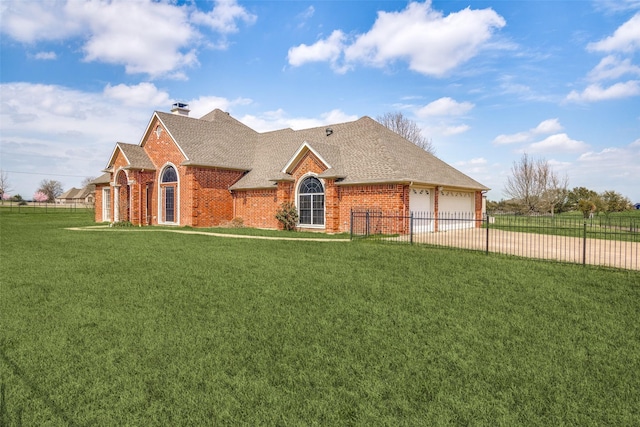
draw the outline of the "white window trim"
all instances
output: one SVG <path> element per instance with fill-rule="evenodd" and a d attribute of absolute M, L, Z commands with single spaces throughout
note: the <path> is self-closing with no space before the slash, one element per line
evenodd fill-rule
<path fill-rule="evenodd" d="M 158 224 L 167 225 L 180 225 L 180 177 L 178 168 L 172 162 L 167 162 L 160 170 L 157 181 L 158 196 L 157 207 L 157 212 Z M 174 222 L 167 222 L 164 218 L 165 215 L 163 202 L 162 183 L 162 177 L 165 171 L 169 166 L 173 167 L 176 172 L 177 178 L 176 188 L 174 196 L 175 212 L 176 217 Z"/>
<path fill-rule="evenodd" d="M 104 187 L 102 190 L 102 222 L 110 222 L 112 217 L 111 212 L 111 207 L 112 203 L 111 198 L 111 187 Z"/>
<path fill-rule="evenodd" d="M 299 178 L 298 182 L 296 183 L 295 200 L 295 205 L 299 215 L 299 204 L 300 188 L 301 184 L 305 179 L 309 177 L 313 177 L 319 180 L 323 188 L 324 203 L 323 214 L 323 225 L 313 224 L 301 224 L 298 219 L 297 227 L 303 228 L 316 229 L 326 229 L 326 184 L 323 179 L 319 178 L 317 174 L 309 172 Z"/>

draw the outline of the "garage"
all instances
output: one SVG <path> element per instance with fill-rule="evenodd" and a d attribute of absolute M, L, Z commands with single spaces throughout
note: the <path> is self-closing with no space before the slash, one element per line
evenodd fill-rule
<path fill-rule="evenodd" d="M 445 190 L 440 192 L 438 200 L 438 212 L 439 222 L 438 227 L 439 231 L 468 228 L 473 228 L 475 225 L 475 196 L 474 192 L 455 191 Z"/>
<path fill-rule="evenodd" d="M 410 187 L 409 192 L 409 209 L 413 216 L 413 233 L 424 232 L 433 232 L 433 217 L 432 200 L 434 189 Z"/>

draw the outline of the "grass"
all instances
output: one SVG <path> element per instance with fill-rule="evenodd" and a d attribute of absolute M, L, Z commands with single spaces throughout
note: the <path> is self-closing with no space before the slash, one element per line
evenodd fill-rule
<path fill-rule="evenodd" d="M 66 226 L 91 225 L 91 216 L 85 213 L 35 215 L 0 212 L 0 286 L 0 382 L 5 386 L 4 402 L 0 407 L 0 423 L 31 425 L 541 425 L 639 425 L 640 409 L 640 273 L 600 269 L 410 246 L 231 239 L 157 232 L 134 233 L 124 229 L 99 232 L 67 231 Z"/>
<path fill-rule="evenodd" d="M 636 242 L 640 242 L 640 210 L 627 211 L 607 214 L 599 214 L 593 218 L 585 220 L 580 212 L 570 212 L 553 216 L 491 215 L 493 223 L 489 224 L 489 228 L 531 233 L 559 235 L 573 237 L 584 237 L 585 231 L 588 238 Z"/>

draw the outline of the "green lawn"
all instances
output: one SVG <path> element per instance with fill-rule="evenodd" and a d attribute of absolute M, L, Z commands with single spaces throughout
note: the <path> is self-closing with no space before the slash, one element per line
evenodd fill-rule
<path fill-rule="evenodd" d="M 90 212 L 21 214 L 0 210 L 0 381 L 4 391 L 0 407 L 0 425 L 129 425 L 133 426 L 230 425 L 640 425 L 640 273 L 531 261 L 470 252 L 362 242 L 319 242 L 234 239 L 115 228 L 100 232 L 64 230 L 65 226 L 92 225 Z"/>
<path fill-rule="evenodd" d="M 580 212 L 570 212 L 552 216 L 503 215 L 490 215 L 493 221 L 489 224 L 489 228 L 530 233 L 560 235 L 574 237 L 584 237 L 585 235 L 589 238 L 635 242 L 640 242 L 640 210 L 632 210 L 607 214 L 599 214 L 589 219 L 584 219 Z"/>

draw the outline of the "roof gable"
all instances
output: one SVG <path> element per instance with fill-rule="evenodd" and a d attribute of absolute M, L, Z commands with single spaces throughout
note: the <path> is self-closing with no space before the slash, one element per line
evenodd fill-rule
<path fill-rule="evenodd" d="M 282 173 L 291 174 L 299 162 L 303 159 L 305 155 L 309 152 L 313 153 L 320 162 L 322 162 L 326 169 L 332 168 L 331 164 L 315 149 L 306 141 L 296 150 L 296 151 L 292 157 L 289 160 L 281 171 Z"/>
<path fill-rule="evenodd" d="M 113 152 L 107 165 L 107 169 L 112 168 L 119 151 L 122 154 L 128 165 L 126 169 L 138 169 L 155 170 L 155 167 L 142 147 L 138 145 L 129 144 L 118 142 L 114 148 Z"/>
<path fill-rule="evenodd" d="M 169 116 L 173 115 L 186 118 L 185 116 L 173 114 L 161 113 L 156 110 L 152 116 L 143 135 L 141 140 L 138 145 L 141 147 L 144 147 L 149 139 L 149 134 L 154 131 L 159 125 L 163 131 L 166 131 L 170 138 L 174 143 L 186 160 L 188 157 L 176 139 L 172 134 L 171 130 L 162 119 L 161 114 L 165 114 Z"/>

